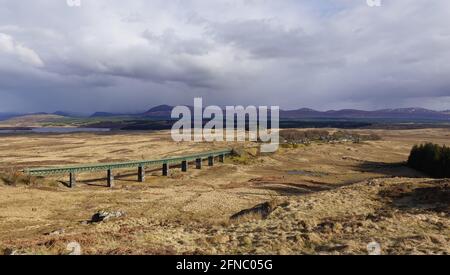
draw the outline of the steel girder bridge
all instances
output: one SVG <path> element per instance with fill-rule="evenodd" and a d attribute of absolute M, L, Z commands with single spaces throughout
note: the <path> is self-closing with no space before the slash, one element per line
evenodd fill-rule
<path fill-rule="evenodd" d="M 225 149 L 223 150 L 206 152 L 190 155 L 181 156 L 152 160 L 131 161 L 127 162 L 109 163 L 82 165 L 58 167 L 40 168 L 33 168 L 25 169 L 24 173 L 33 176 L 46 176 L 53 175 L 70 174 L 70 180 L 69 185 L 71 188 L 76 186 L 76 174 L 86 172 L 107 171 L 107 181 L 109 187 L 114 187 L 114 177 L 113 170 L 132 168 L 138 168 L 138 182 L 145 182 L 145 167 L 152 166 L 162 165 L 162 172 L 163 176 L 168 176 L 170 173 L 170 165 L 177 164 L 181 164 L 181 168 L 183 172 L 187 172 L 189 163 L 195 161 L 196 169 L 201 169 L 202 167 L 203 160 L 208 159 L 208 166 L 214 166 L 215 157 L 219 159 L 219 162 L 223 162 L 225 157 L 232 154 L 233 150 L 229 149 Z"/>

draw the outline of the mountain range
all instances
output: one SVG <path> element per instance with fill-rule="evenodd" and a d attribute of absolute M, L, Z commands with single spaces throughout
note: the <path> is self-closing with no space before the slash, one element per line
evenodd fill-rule
<path fill-rule="evenodd" d="M 280 110 L 280 118 L 285 119 L 378 119 L 427 120 L 450 121 L 450 110 L 444 111 L 436 111 L 423 108 L 408 108 L 382 109 L 373 111 L 369 111 L 353 109 L 331 110 L 327 111 L 319 111 L 308 108 L 302 108 L 294 110 Z M 125 113 L 103 112 L 96 112 L 89 116 L 73 113 L 61 111 L 55 112 L 50 114 L 68 117 L 88 117 L 95 118 L 121 116 L 127 116 L 139 118 L 144 117 L 164 119 L 170 119 L 173 106 L 165 105 L 161 105 L 152 108 L 145 112 L 141 113 Z M 0 113 L 0 120 L 4 120 L 25 115 L 30 115 L 49 114 L 47 113 L 21 114 L 16 113 Z M 192 110 L 193 110 L 193 107 L 187 106 Z"/>
<path fill-rule="evenodd" d="M 337 118 L 360 119 L 419 119 L 442 120 L 450 120 L 450 114 L 443 112 L 430 110 L 422 108 L 408 108 L 386 109 L 377 110 L 373 111 L 369 111 L 350 109 L 322 111 L 317 111 L 312 109 L 302 108 L 302 109 L 286 111 L 280 111 L 280 118 L 287 118 L 295 119 L 302 118 Z"/>
<path fill-rule="evenodd" d="M 285 119 L 365 119 L 414 119 L 435 120 L 450 121 L 450 112 L 445 112 L 429 110 L 424 108 L 408 108 L 384 109 L 373 111 L 368 111 L 352 109 L 321 111 L 305 108 L 294 110 L 280 110 L 280 118 Z M 153 117 L 159 117 L 170 118 L 171 112 L 174 107 L 166 105 L 162 105 L 150 109 L 142 114 L 142 116 Z M 192 110 L 192 106 L 188 108 Z"/>

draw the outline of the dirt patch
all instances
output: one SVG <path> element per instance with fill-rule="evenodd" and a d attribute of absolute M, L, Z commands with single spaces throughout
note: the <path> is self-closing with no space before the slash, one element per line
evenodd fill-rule
<path fill-rule="evenodd" d="M 391 187 L 385 189 L 380 192 L 380 195 L 391 200 L 393 206 L 404 209 L 427 210 L 439 212 L 445 212 L 450 215 L 450 180 L 438 180 L 436 181 L 432 181 L 428 183 L 424 183 L 418 186 L 411 183 L 404 183 Z"/>

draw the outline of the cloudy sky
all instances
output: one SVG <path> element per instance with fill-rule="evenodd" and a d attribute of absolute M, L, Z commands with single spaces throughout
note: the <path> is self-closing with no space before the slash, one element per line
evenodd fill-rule
<path fill-rule="evenodd" d="M 159 104 L 192 104 L 194 97 L 201 96 L 207 104 L 278 105 L 284 108 L 310 107 L 321 110 L 347 108 L 371 109 L 408 106 L 450 110 L 450 0 L 382 0 L 381 7 L 369 7 L 365 0 L 120 0 L 81 0 L 81 7 L 68 5 L 67 0 L 0 0 L 0 112 L 26 112 L 66 110 L 80 112 L 103 111 L 131 112 L 144 110 Z"/>

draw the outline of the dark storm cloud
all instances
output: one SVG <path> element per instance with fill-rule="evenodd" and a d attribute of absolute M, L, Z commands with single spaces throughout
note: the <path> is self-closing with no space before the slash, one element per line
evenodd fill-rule
<path fill-rule="evenodd" d="M 193 96 L 202 96 L 209 104 L 261 104 L 280 105 L 285 108 L 310 107 L 321 109 L 335 108 L 377 108 L 407 106 L 420 106 L 439 109 L 450 109 L 450 62 L 450 24 L 450 2 L 442 0 L 436 1 L 406 0 L 383 1 L 380 8 L 369 8 L 365 0 L 319 1 L 237 1 L 225 0 L 155 1 L 82 0 L 82 7 L 68 7 L 65 0 L 14 1 L 0 0 L 0 96 L 0 111 L 52 111 L 62 109 L 74 111 L 114 110 L 127 111 L 144 110 L 150 106 L 163 103 L 175 104 L 186 103 L 191 104 Z"/>
<path fill-rule="evenodd" d="M 176 35 L 175 30 L 166 30 L 163 34 L 159 35 L 153 33 L 148 29 L 143 32 L 142 36 L 147 39 L 150 44 L 154 44 L 161 45 L 161 50 L 173 54 L 203 55 L 207 54 L 214 47 L 204 39 L 197 38 L 195 39 L 183 39 Z"/>
<path fill-rule="evenodd" d="M 224 43 L 229 44 L 233 47 L 241 48 L 249 52 L 252 57 L 259 58 L 270 58 L 295 57 L 301 54 L 305 55 L 309 52 L 313 43 L 314 37 L 309 37 L 300 29 L 286 30 L 279 26 L 275 26 L 266 20 L 251 20 L 243 21 L 211 24 L 211 35 L 220 43 Z"/>

